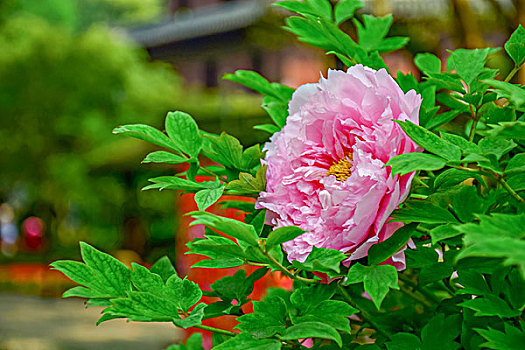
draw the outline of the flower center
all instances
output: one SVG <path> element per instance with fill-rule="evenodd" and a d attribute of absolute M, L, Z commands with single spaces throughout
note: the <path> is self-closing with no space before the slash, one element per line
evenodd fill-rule
<path fill-rule="evenodd" d="M 326 176 L 334 175 L 338 181 L 344 182 L 351 174 L 352 162 L 353 158 L 350 152 L 348 155 L 338 161 L 334 162 L 331 166 L 326 174 Z"/>

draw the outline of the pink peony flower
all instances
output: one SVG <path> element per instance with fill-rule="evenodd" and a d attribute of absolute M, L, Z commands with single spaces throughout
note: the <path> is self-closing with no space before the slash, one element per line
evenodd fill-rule
<path fill-rule="evenodd" d="M 314 246 L 335 249 L 351 254 L 346 263 L 366 256 L 371 245 L 387 239 L 402 223 L 386 223 L 391 213 L 408 195 L 413 174 L 391 176 L 391 169 L 384 164 L 396 155 L 417 151 L 417 147 L 393 120 L 409 120 L 417 125 L 421 97 L 413 90 L 405 94 L 384 68 L 378 71 L 357 64 L 345 71 L 329 70 L 327 79 L 321 78 L 319 83 L 302 85 L 295 92 L 289 105 L 289 116 L 286 124 L 280 132 L 275 133 L 265 147 L 267 151 L 264 163 L 268 166 L 266 191 L 261 193 L 257 203 L 258 208 L 267 208 L 270 222 L 278 227 L 296 225 L 308 232 L 283 245 L 289 260 L 304 261 Z M 400 269 L 404 268 L 404 252 L 394 255 L 389 263 Z"/>

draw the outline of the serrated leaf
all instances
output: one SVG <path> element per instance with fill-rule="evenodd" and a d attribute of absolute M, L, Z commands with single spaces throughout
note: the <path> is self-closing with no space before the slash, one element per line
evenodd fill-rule
<path fill-rule="evenodd" d="M 206 149 L 206 155 L 211 159 L 218 163 L 230 168 L 241 169 L 241 164 L 243 149 L 238 139 L 224 132 L 219 136 L 206 135 L 206 138 L 209 145 L 209 149 Z"/>
<path fill-rule="evenodd" d="M 319 322 L 304 322 L 287 328 L 283 335 L 282 335 L 281 339 L 286 340 L 293 340 L 311 338 L 318 338 L 332 340 L 342 348 L 342 340 L 340 335 L 335 328 L 323 323 Z"/>
<path fill-rule="evenodd" d="M 368 261 L 369 265 L 378 264 L 386 260 L 399 251 L 405 246 L 412 235 L 415 231 L 417 224 L 413 223 L 404 226 L 395 231 L 392 236 L 385 240 L 381 242 L 375 244 L 371 246 L 368 252 Z"/>
<path fill-rule="evenodd" d="M 281 227 L 274 230 L 269 234 L 266 243 L 266 248 L 269 249 L 275 246 L 294 239 L 299 236 L 306 232 L 305 231 L 296 226 L 288 226 L 286 227 Z"/>
<path fill-rule="evenodd" d="M 397 121 L 403 130 L 413 141 L 426 150 L 448 160 L 459 160 L 461 156 L 461 150 L 455 145 L 438 137 L 438 136 L 430 132 L 422 127 L 412 123 L 409 121 L 401 122 Z"/>
<path fill-rule="evenodd" d="M 196 203 L 199 210 L 204 211 L 220 199 L 224 191 L 225 186 L 221 186 L 221 187 L 213 189 L 204 189 L 200 190 L 195 194 L 194 199 Z"/>
<path fill-rule="evenodd" d="M 512 59 L 517 67 L 521 66 L 525 61 L 525 30 L 521 24 L 520 24 L 507 41 L 504 46 L 506 51 Z"/>
<path fill-rule="evenodd" d="M 444 167 L 446 163 L 446 160 L 438 156 L 422 153 L 407 153 L 396 156 L 388 161 L 386 165 L 392 167 L 392 175 L 398 174 L 403 175 L 410 173 L 417 170 L 438 170 Z"/>
<path fill-rule="evenodd" d="M 356 262 L 350 269 L 347 276 L 346 284 L 350 284 L 363 282 L 365 291 L 370 295 L 375 306 L 379 309 L 390 288 L 399 290 L 397 270 L 392 265 L 384 265 L 364 266 Z"/>
<path fill-rule="evenodd" d="M 241 159 L 240 170 L 251 171 L 255 167 L 261 165 L 261 159 L 264 158 L 264 154 L 265 153 L 261 152 L 259 144 L 256 144 L 244 150 Z"/>

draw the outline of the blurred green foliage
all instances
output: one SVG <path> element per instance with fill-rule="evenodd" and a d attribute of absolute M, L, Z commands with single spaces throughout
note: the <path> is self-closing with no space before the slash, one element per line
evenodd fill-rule
<path fill-rule="evenodd" d="M 47 224 L 46 232 L 50 258 L 69 255 L 69 247 L 75 247 L 79 239 L 86 239 L 108 250 L 120 246 L 154 258 L 157 254 L 151 250 L 156 244 L 164 255 L 167 244 L 173 245 L 176 226 L 173 213 L 175 206 L 173 194 L 151 194 L 137 191 L 149 178 L 170 170 L 162 167 L 143 166 L 137 173 L 135 160 L 146 154 L 151 148 L 144 143 L 139 146 L 133 141 L 112 135 L 111 130 L 120 124 L 145 123 L 160 127 L 167 112 L 181 105 L 202 121 L 209 131 L 220 130 L 225 122 L 237 124 L 247 116 L 256 119 L 263 115 L 258 98 L 241 94 L 231 96 L 182 88 L 182 82 L 168 65 L 149 61 L 148 55 L 121 32 L 108 27 L 103 22 L 139 21 L 153 16 L 156 1 L 90 0 L 42 0 L 37 2 L 28 0 L 8 0 L 0 3 L 0 135 L 2 147 L 0 154 L 0 202 L 8 201 L 16 206 L 18 224 L 29 215 L 40 216 Z M 254 137 L 249 133 L 245 133 L 244 141 Z M 245 132 L 246 124 L 238 128 L 239 133 Z"/>

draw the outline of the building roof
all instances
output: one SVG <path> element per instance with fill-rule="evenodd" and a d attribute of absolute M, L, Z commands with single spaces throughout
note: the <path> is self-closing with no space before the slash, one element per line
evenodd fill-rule
<path fill-rule="evenodd" d="M 131 37 L 144 46 L 148 47 L 152 47 L 195 38 L 242 29 L 252 24 L 265 15 L 268 10 L 268 2 L 264 0 L 237 0 L 239 1 L 224 2 L 213 5 L 206 6 L 191 10 L 180 11 L 164 21 L 150 25 L 134 28 L 128 31 Z"/>

